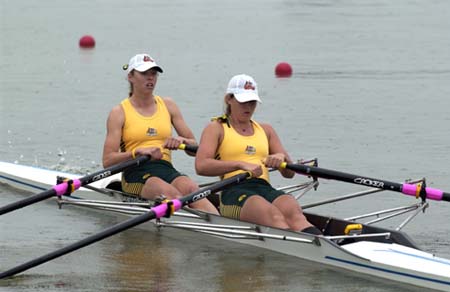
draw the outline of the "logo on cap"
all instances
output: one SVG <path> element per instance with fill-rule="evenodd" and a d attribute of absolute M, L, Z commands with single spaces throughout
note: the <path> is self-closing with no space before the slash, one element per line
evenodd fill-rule
<path fill-rule="evenodd" d="M 252 82 L 248 81 L 247 80 L 244 86 L 244 89 L 247 90 L 255 90 L 256 88 L 253 84 Z"/>
<path fill-rule="evenodd" d="M 143 61 L 146 62 L 154 62 L 154 60 L 149 57 L 151 56 L 146 55 L 143 57 Z"/>

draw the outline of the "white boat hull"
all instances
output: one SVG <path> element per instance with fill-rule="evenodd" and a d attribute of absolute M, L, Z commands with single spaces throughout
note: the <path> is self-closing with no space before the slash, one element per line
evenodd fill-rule
<path fill-rule="evenodd" d="M 42 192 L 49 189 L 57 183 L 57 177 L 63 177 L 71 179 L 79 178 L 82 176 L 59 171 L 49 170 L 36 167 L 26 166 L 17 164 L 2 162 L 0 160 L 0 182 L 25 191 L 36 193 Z M 86 188 L 82 187 L 73 193 L 74 196 L 86 198 L 95 200 L 96 199 L 100 200 L 105 199 L 104 195 Z M 116 174 L 101 180 L 97 180 L 89 185 L 98 188 L 104 188 L 113 181 L 117 181 L 120 182 L 120 174 Z"/>
<path fill-rule="evenodd" d="M 343 245 L 339 245 L 327 237 L 316 237 L 309 234 L 293 232 L 266 227 L 222 217 L 199 212 L 201 216 L 194 216 L 182 210 L 177 216 L 173 216 L 169 219 L 163 218 L 154 224 L 161 226 L 168 226 L 189 229 L 241 243 L 274 251 L 296 257 L 347 270 L 400 282 L 442 291 L 450 291 L 450 260 L 437 257 L 429 253 L 414 248 L 414 243 L 409 243 L 408 238 L 399 232 L 391 231 L 411 246 L 406 246 L 395 243 L 377 242 L 364 240 Z M 56 176 L 62 176 L 72 178 L 80 177 L 71 174 L 2 162 L 0 162 L 0 182 L 20 189 L 37 193 L 47 190 L 56 184 Z M 72 196 L 94 200 L 103 200 L 108 199 L 106 195 L 84 188 L 80 188 Z M 112 181 L 121 181 L 118 174 L 90 184 L 98 188 L 104 188 Z M 153 225 L 145 224 L 145 228 L 151 229 Z M 306 216 L 318 217 L 319 215 L 310 214 Z"/>

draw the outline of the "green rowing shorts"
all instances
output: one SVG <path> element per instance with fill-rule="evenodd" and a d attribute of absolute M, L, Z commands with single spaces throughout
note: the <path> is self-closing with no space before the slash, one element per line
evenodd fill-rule
<path fill-rule="evenodd" d="M 229 187 L 222 191 L 220 198 L 220 211 L 223 216 L 238 219 L 240 218 L 240 211 L 244 204 L 246 200 L 250 197 L 254 195 L 258 195 L 264 198 L 271 203 L 280 196 L 286 193 L 283 191 L 277 190 L 272 187 L 266 180 L 258 178 L 251 178 L 240 183 Z"/>
<path fill-rule="evenodd" d="M 175 169 L 171 163 L 164 160 L 158 160 L 154 161 L 147 161 L 143 164 L 129 169 L 124 171 L 122 175 L 122 187 L 123 191 L 132 194 L 139 196 L 145 183 L 148 178 L 153 177 L 157 177 L 161 179 L 170 184 L 174 179 L 180 176 L 185 176 L 185 174 L 180 173 Z"/>

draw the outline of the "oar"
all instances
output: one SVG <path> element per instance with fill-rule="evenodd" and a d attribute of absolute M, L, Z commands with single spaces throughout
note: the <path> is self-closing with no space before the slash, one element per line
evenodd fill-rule
<path fill-rule="evenodd" d="M 82 240 L 60 249 L 15 267 L 4 272 L 0 273 L 0 279 L 6 278 L 29 269 L 76 250 L 128 229 L 153 219 L 160 218 L 164 216 L 169 216 L 176 211 L 187 205 L 207 197 L 211 194 L 223 189 L 228 186 L 241 182 L 250 176 L 249 173 L 242 173 L 223 180 L 208 187 L 203 188 L 188 195 L 180 199 L 169 201 L 155 207 L 151 208 L 148 212 L 115 225 L 96 234 L 90 236 Z"/>
<path fill-rule="evenodd" d="M 195 153 L 197 152 L 198 146 L 194 145 L 180 144 L 178 147 L 179 150 L 183 150 L 188 151 Z M 109 195 L 110 190 L 102 189 L 87 185 L 85 185 L 82 187 L 101 193 L 108 193 Z M 198 185 L 201 187 L 206 186 L 211 184 L 213 183 L 209 183 L 209 184 Z"/>
<path fill-rule="evenodd" d="M 33 195 L 24 199 L 7 205 L 0 208 L 0 215 L 7 213 L 12 211 L 32 204 L 49 198 L 56 195 L 60 196 L 65 194 L 70 193 L 78 189 L 83 186 L 102 179 L 123 171 L 124 170 L 134 166 L 137 166 L 151 158 L 148 156 L 139 156 L 138 158 L 121 163 L 115 165 L 110 167 L 86 176 L 68 181 L 63 182 L 52 187 L 52 188 L 38 194 Z"/>
<path fill-rule="evenodd" d="M 386 190 L 394 191 L 403 193 L 403 194 L 435 200 L 450 201 L 450 193 L 438 189 L 426 187 L 419 185 L 403 183 L 399 183 L 362 176 L 317 167 L 298 164 L 289 164 L 285 162 L 279 167 L 290 169 L 296 172 L 310 176 L 347 182 L 355 184 L 368 186 Z"/>
<path fill-rule="evenodd" d="M 198 149 L 198 146 L 196 145 L 180 144 L 178 147 L 178 149 L 187 151 L 191 152 L 196 153 Z"/>

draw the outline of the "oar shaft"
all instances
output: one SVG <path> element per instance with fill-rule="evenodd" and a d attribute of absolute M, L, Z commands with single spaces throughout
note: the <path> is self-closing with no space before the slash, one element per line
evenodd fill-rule
<path fill-rule="evenodd" d="M 0 279 L 6 278 L 34 267 L 66 254 L 101 240 L 150 220 L 160 218 L 167 214 L 169 206 L 166 202 L 155 207 L 151 208 L 148 212 L 115 225 L 96 234 L 90 236 L 82 240 L 50 253 L 15 267 L 4 272 L 0 273 Z M 249 173 L 242 173 L 221 181 L 210 186 L 203 188 L 188 195 L 180 199 L 169 201 L 173 206 L 173 210 L 176 211 L 180 209 L 184 206 L 205 198 L 209 195 L 225 188 L 226 187 L 244 180 L 249 177 Z"/>
<path fill-rule="evenodd" d="M 20 208 L 33 204 L 51 197 L 55 195 L 56 195 L 56 191 L 54 189 L 50 189 L 35 195 L 31 196 L 24 199 L 7 205 L 0 208 L 0 215 L 2 215 Z"/>
<path fill-rule="evenodd" d="M 183 197 L 184 198 L 179 199 L 183 205 L 179 208 L 195 202 L 201 199 L 205 198 L 211 194 L 214 193 L 234 184 L 241 182 L 250 177 L 250 173 L 246 172 L 245 173 L 241 173 L 213 184 L 203 188 L 196 192 L 191 195 Z"/>
<path fill-rule="evenodd" d="M 290 169 L 303 174 L 315 177 L 337 180 L 355 184 L 378 188 L 393 191 L 400 192 L 407 195 L 418 196 L 421 189 L 419 185 L 411 184 L 404 184 L 373 178 L 332 170 L 317 167 L 298 164 L 291 164 L 283 163 L 280 167 Z M 425 190 L 427 198 L 434 200 L 450 201 L 450 193 L 443 192 L 442 190 L 426 187 Z"/>
<path fill-rule="evenodd" d="M 77 179 L 72 179 L 72 185 L 75 191 L 80 188 L 80 187 L 113 175 L 133 166 L 137 166 L 151 158 L 148 156 L 141 156 L 137 158 L 118 164 L 97 172 L 85 176 Z M 35 195 L 28 197 L 24 199 L 7 205 L 0 208 L 0 215 L 2 215 L 15 210 L 49 198 L 56 195 L 64 195 L 69 187 L 70 187 L 68 182 L 64 182 L 54 186 L 50 189 Z"/>
<path fill-rule="evenodd" d="M 39 265 L 86 246 L 116 234 L 120 232 L 150 220 L 155 216 L 154 212 L 151 209 L 150 211 L 126 221 L 122 222 L 100 232 L 94 235 L 88 237 L 82 240 L 55 251 L 47 254 L 15 267 L 4 272 L 0 273 L 0 279 L 6 278 L 22 272 Z"/>
<path fill-rule="evenodd" d="M 81 186 L 83 186 L 110 176 L 120 172 L 131 167 L 138 166 L 143 163 L 147 161 L 152 157 L 148 156 L 140 156 L 136 158 L 131 160 L 130 160 L 117 164 L 105 169 L 89 175 L 83 177 L 78 179 L 81 181 Z"/>

